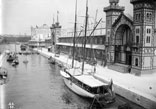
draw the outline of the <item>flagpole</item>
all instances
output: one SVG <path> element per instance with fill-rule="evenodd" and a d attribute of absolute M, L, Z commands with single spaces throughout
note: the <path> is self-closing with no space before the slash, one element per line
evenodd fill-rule
<path fill-rule="evenodd" d="M 59 22 L 59 18 L 58 17 L 59 11 L 57 11 L 57 22 Z"/>
<path fill-rule="evenodd" d="M 82 69 L 82 75 L 84 71 L 84 62 L 86 59 L 86 42 L 87 30 L 88 16 L 88 0 L 86 0 L 86 14 L 85 18 L 86 16 L 85 21 L 85 30 L 84 41 L 83 52 L 83 56 Z"/>

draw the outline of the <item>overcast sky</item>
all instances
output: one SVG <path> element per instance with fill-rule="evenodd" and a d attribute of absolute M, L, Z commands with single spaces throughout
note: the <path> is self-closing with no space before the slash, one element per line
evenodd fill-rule
<path fill-rule="evenodd" d="M 58 10 L 59 12 L 59 21 L 62 26 L 63 29 L 72 28 L 73 28 L 75 7 L 75 1 L 77 0 L 2 0 L 2 20 L 3 24 L 2 27 L 2 33 L 5 34 L 30 34 L 30 27 L 38 25 L 39 26 L 43 24 L 47 24 L 50 26 L 53 22 L 53 15 L 54 17 L 56 22 L 57 12 Z M 89 15 L 91 18 L 92 22 L 95 16 L 97 8 L 98 10 L 97 19 L 98 21 L 101 17 L 105 22 L 105 13 L 103 12 L 103 8 L 109 5 L 109 0 L 88 0 L 89 2 Z M 130 5 L 130 0 L 120 0 L 119 5 L 121 6 L 125 6 L 125 13 L 128 13 L 132 15 L 133 10 L 132 12 L 133 7 L 131 3 Z M 78 0 L 78 16 L 84 16 L 85 14 L 85 5 L 86 0 Z M 83 17 L 78 17 L 78 23 L 83 23 L 82 21 Z"/>

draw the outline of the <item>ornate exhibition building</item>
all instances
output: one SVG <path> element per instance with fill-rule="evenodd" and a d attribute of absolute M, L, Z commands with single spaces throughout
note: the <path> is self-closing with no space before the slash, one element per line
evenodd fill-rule
<path fill-rule="evenodd" d="M 86 56 L 85 60 L 88 62 L 93 59 L 98 61 L 98 63 L 104 66 L 108 65 L 108 68 L 121 72 L 126 73 L 130 73 L 138 75 L 145 73 L 153 73 L 156 69 L 156 4 L 155 0 L 131 0 L 130 2 L 133 6 L 133 18 L 129 15 L 124 13 L 125 7 L 118 5 L 119 0 L 109 0 L 110 5 L 104 8 L 104 12 L 106 13 L 106 22 L 104 27 L 98 26 L 91 36 L 92 29 L 87 31 L 86 42 Z M 52 38 L 53 45 L 55 46 L 55 51 L 66 54 L 72 56 L 73 51 L 73 44 L 74 32 L 66 34 L 68 35 L 63 35 L 63 34 L 55 36 L 55 29 L 61 31 L 60 26 L 55 28 L 52 25 L 51 30 L 52 37 L 58 37 L 56 38 Z M 76 32 L 75 43 L 75 59 L 80 60 L 82 57 L 83 52 L 84 36 L 84 29 Z"/>

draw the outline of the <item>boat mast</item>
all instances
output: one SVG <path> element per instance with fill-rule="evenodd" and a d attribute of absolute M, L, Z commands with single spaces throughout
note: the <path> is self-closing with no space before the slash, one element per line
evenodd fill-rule
<path fill-rule="evenodd" d="M 86 2 L 86 14 L 85 18 L 86 16 L 85 21 L 85 34 L 84 39 L 85 37 L 84 42 L 83 53 L 83 57 L 82 70 L 82 74 L 84 71 L 84 63 L 86 56 L 86 48 L 85 50 L 86 46 L 86 42 L 87 30 L 88 16 L 88 0 Z"/>
<path fill-rule="evenodd" d="M 73 54 L 72 65 L 72 69 L 74 67 L 74 63 L 75 55 L 75 39 L 76 35 L 77 21 L 77 0 L 76 0 L 75 9 L 75 18 L 74 31 L 73 44 Z"/>
<path fill-rule="evenodd" d="M 16 52 L 16 37 L 14 37 L 15 39 L 15 54 Z"/>

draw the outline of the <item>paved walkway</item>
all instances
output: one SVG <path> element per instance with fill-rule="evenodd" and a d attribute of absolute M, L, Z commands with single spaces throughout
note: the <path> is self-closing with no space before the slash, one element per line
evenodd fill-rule
<path fill-rule="evenodd" d="M 139 76 L 136 76 L 132 74 L 125 73 L 121 73 L 107 68 L 108 67 L 103 67 L 99 65 L 97 65 L 96 69 L 96 73 L 93 75 L 97 78 L 103 81 L 108 82 L 112 79 L 113 79 L 114 86 L 115 90 L 116 93 L 134 102 L 146 108 L 151 109 L 155 109 L 156 105 L 156 72 L 153 74 L 147 74 Z M 65 65 L 71 66 L 71 59 L 67 58 L 69 57 L 65 55 L 60 55 L 59 57 L 55 57 L 53 53 L 47 51 L 47 49 L 43 48 L 41 49 L 43 50 L 38 50 L 39 52 L 40 53 L 45 56 L 48 57 L 52 56 L 53 57 L 57 60 L 61 62 Z M 92 68 L 93 71 L 93 67 L 91 65 L 85 64 L 85 68 L 89 68 L 88 69 Z M 77 62 L 75 62 L 76 67 L 77 66 L 81 66 L 81 63 Z"/>

